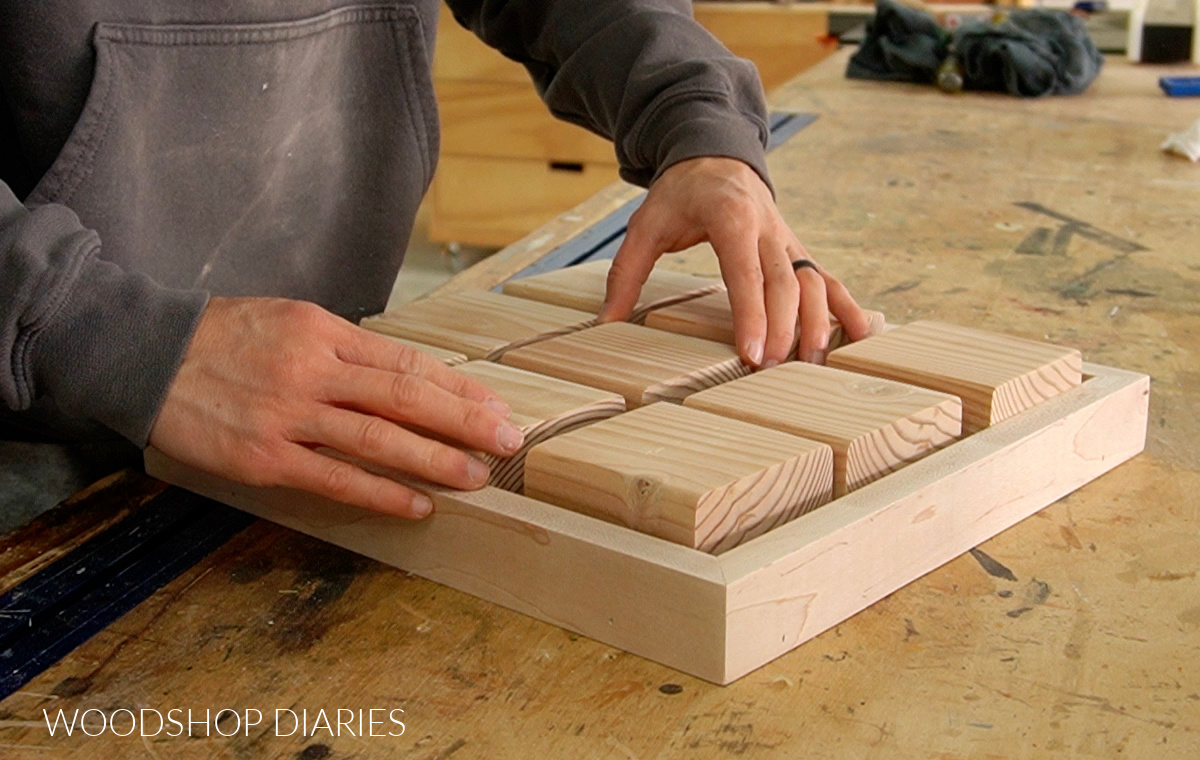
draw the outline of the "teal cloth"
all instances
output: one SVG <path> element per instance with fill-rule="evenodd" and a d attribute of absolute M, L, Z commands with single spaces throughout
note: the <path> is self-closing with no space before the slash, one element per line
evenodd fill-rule
<path fill-rule="evenodd" d="M 1000 91 L 1027 98 L 1053 94 L 1076 94 L 1085 90 L 1100 72 L 1104 60 L 1078 17 L 1067 12 L 1036 9 L 1012 11 L 1002 23 L 975 21 L 966 23 L 951 32 L 941 29 L 931 15 L 890 0 L 877 0 L 876 14 L 868 24 L 866 38 L 849 63 L 846 76 L 853 78 L 934 83 L 939 66 L 953 53 L 962 64 L 965 89 Z"/>

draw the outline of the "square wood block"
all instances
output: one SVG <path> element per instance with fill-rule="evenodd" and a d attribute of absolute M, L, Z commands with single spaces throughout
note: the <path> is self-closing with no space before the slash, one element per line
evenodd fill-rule
<path fill-rule="evenodd" d="M 624 412 L 626 408 L 623 397 L 617 394 L 487 361 L 472 361 L 455 367 L 455 369 L 489 387 L 505 400 L 513 410 L 510 421 L 525 433 L 522 449 L 509 458 L 481 453 L 480 458 L 492 468 L 488 484 L 518 493 L 523 489 L 525 457 L 531 448 L 555 436 Z"/>
<path fill-rule="evenodd" d="M 646 315 L 644 323 L 648 327 L 733 345 L 736 343 L 731 306 L 727 291 L 721 291 L 656 309 Z M 839 321 L 831 315 L 830 350 L 848 342 Z M 876 335 L 883 331 L 885 324 L 885 315 L 877 311 L 865 310 L 870 322 L 870 335 Z M 798 330 L 793 346 L 793 353 L 799 340 Z"/>
<path fill-rule="evenodd" d="M 384 333 L 376 333 L 393 341 L 430 355 L 448 366 L 454 366 L 462 364 L 468 361 L 468 357 L 461 353 L 398 337 Z"/>
<path fill-rule="evenodd" d="M 596 315 L 605 301 L 608 274 L 612 261 L 607 258 L 506 282 L 502 287 L 505 294 L 576 309 Z M 641 324 L 649 311 L 700 296 L 724 290 L 722 280 L 676 272 L 658 267 L 653 270 L 643 288 L 629 321 Z"/>
<path fill-rule="evenodd" d="M 743 363 L 731 346 L 627 323 L 607 323 L 506 352 L 501 361 L 505 364 L 622 394 L 629 409 L 664 400 L 679 401 L 690 394 L 748 374 L 752 369 Z"/>
<path fill-rule="evenodd" d="M 416 301 L 376 316 L 363 319 L 359 325 L 367 329 L 461 353 L 472 359 L 497 359 L 507 350 L 552 336 L 565 334 L 591 325 L 595 315 L 567 308 L 482 290 L 463 290 Z"/>
<path fill-rule="evenodd" d="M 530 449 L 526 459 L 525 495 L 710 553 L 720 553 L 831 500 L 834 457 L 828 445 L 670 403 L 656 403 L 565 434 Z"/>
<path fill-rule="evenodd" d="M 826 443 L 833 448 L 834 497 L 839 497 L 955 441 L 961 434 L 962 401 L 956 396 L 884 379 L 801 362 L 789 362 L 684 398 L 683 405 Z"/>
<path fill-rule="evenodd" d="M 829 366 L 891 379 L 958 395 L 963 401 L 963 434 L 974 433 L 1080 385 L 1082 381 L 1082 357 L 1078 350 L 971 328 L 930 321 L 919 321 L 835 350 L 826 358 Z"/>

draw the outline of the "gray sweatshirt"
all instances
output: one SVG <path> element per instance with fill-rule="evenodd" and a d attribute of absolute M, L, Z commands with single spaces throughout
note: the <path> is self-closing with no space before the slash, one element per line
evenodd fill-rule
<path fill-rule="evenodd" d="M 279 296 L 311 300 L 351 320 L 382 310 L 401 263 L 418 204 L 434 172 L 438 150 L 438 121 L 430 74 L 437 15 L 436 0 L 244 0 L 0 0 L 0 358 L 0 400 L 14 418 L 48 406 L 71 419 L 96 421 L 143 446 L 209 296 Z M 765 178 L 766 111 L 756 73 L 693 22 L 686 0 L 448 0 L 456 18 L 505 55 L 524 64 L 553 114 L 613 139 L 623 178 L 645 185 L 674 162 L 705 154 L 744 159 Z"/>

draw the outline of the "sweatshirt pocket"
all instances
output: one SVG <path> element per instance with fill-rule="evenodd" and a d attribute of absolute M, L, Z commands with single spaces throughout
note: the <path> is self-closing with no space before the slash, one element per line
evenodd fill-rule
<path fill-rule="evenodd" d="M 96 65 L 92 86 L 82 114 L 59 156 L 28 199 L 33 203 L 57 202 L 68 206 L 101 235 L 102 257 L 175 288 L 204 288 L 223 295 L 279 295 L 315 301 L 350 318 L 382 307 L 401 260 L 415 211 L 435 169 L 438 146 L 437 118 L 421 16 L 408 5 L 349 6 L 301 20 L 250 24 L 135 25 L 99 23 L 95 31 Z"/>

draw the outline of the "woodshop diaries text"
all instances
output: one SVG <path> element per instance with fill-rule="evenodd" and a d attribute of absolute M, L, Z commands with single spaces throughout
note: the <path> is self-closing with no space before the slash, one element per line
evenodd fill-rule
<path fill-rule="evenodd" d="M 251 730 L 263 724 L 264 712 L 253 707 L 239 711 L 231 708 L 198 710 L 174 708 L 163 712 L 153 708 L 103 710 L 92 708 L 70 712 L 60 709 L 56 715 L 47 710 L 43 711 L 50 736 L 82 734 L 89 737 L 97 737 L 107 732 L 116 736 L 169 737 L 234 737 L 240 733 L 248 737 Z M 311 713 L 306 709 L 276 708 L 274 712 L 273 734 L 278 737 L 295 736 L 313 737 L 323 732 L 331 736 L 379 737 L 404 735 L 405 725 L 400 719 L 405 711 L 400 708 L 319 709 Z"/>

